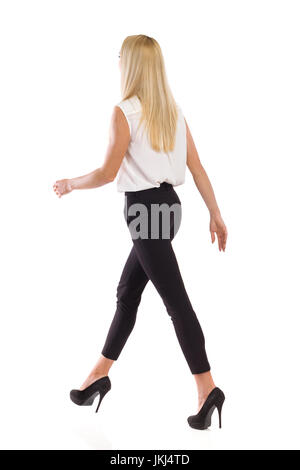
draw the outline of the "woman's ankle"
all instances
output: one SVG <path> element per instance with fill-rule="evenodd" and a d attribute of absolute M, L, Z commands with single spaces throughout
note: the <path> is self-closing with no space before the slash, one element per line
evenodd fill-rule
<path fill-rule="evenodd" d="M 198 395 L 198 400 L 201 401 L 207 398 L 207 397 L 211 391 L 215 388 L 215 383 L 208 385 L 204 387 L 197 387 Z"/>
<path fill-rule="evenodd" d="M 196 383 L 198 394 L 198 396 L 199 400 L 203 400 L 202 399 L 207 397 L 207 396 L 216 386 L 213 379 L 210 371 L 199 374 L 194 374 L 194 376 Z"/>
<path fill-rule="evenodd" d="M 109 374 L 109 370 L 98 369 L 98 368 L 96 369 L 91 372 L 91 376 L 97 377 L 104 376 L 108 376 Z"/>

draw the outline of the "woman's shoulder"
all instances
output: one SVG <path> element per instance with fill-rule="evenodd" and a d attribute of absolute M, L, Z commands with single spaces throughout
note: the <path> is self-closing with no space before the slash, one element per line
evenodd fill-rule
<path fill-rule="evenodd" d="M 182 108 L 180 104 L 176 101 L 175 100 L 177 110 L 181 113 L 182 113 Z"/>
<path fill-rule="evenodd" d="M 126 115 L 128 115 L 136 113 L 140 111 L 141 109 L 141 104 L 139 98 L 135 95 L 133 96 L 128 98 L 117 103 L 116 106 L 119 106 L 123 111 Z"/>

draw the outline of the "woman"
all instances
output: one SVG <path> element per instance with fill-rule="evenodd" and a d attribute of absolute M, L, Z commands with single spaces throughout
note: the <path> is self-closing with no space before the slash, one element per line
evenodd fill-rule
<path fill-rule="evenodd" d="M 209 210 L 211 239 L 213 244 L 217 233 L 219 249 L 225 251 L 227 230 L 220 213 L 211 184 L 200 160 L 188 126 L 180 107 L 174 99 L 167 80 L 162 52 L 156 40 L 145 35 L 133 35 L 125 38 L 120 51 L 120 61 L 122 101 L 113 108 L 109 143 L 103 166 L 90 173 L 76 178 L 57 180 L 52 187 L 59 197 L 76 189 L 95 188 L 109 183 L 117 179 L 117 190 L 125 193 L 124 217 L 130 231 L 133 245 L 124 267 L 117 289 L 117 308 L 99 359 L 81 387 L 70 392 L 71 401 L 79 405 L 90 405 L 99 394 L 98 410 L 102 399 L 112 386 L 108 374 L 112 365 L 118 358 L 134 326 L 143 291 L 148 281 L 152 282 L 160 295 L 170 316 L 181 348 L 191 372 L 195 378 L 198 394 L 198 412 L 187 419 L 190 426 L 197 429 L 206 429 L 211 423 L 211 415 L 216 407 L 219 413 L 219 424 L 221 428 L 221 411 L 225 395 L 214 383 L 206 353 L 204 335 L 185 288 L 171 243 L 179 227 L 181 216 L 181 203 L 174 187 L 184 183 L 186 165 L 191 172 L 195 183 Z"/>

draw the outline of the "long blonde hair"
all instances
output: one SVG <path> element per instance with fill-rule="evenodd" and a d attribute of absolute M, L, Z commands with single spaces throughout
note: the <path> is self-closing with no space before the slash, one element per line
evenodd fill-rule
<path fill-rule="evenodd" d="M 132 35 L 126 37 L 122 44 L 120 51 L 121 69 L 121 89 L 122 101 L 136 95 L 139 99 L 142 106 L 141 118 L 139 123 L 139 127 L 145 121 L 145 126 L 151 146 L 156 151 L 168 152 L 173 150 L 175 145 L 176 128 L 178 116 L 177 105 L 169 86 L 166 74 L 163 56 L 159 44 L 154 38 L 144 35 Z"/>

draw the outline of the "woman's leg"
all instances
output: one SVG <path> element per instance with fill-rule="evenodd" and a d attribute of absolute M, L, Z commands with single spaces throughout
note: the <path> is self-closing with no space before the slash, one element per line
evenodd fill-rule
<path fill-rule="evenodd" d="M 138 259 L 133 246 L 124 266 L 117 289 L 117 306 L 116 311 L 107 335 L 105 343 L 102 350 L 102 354 L 106 357 L 115 360 L 117 360 L 135 324 L 137 313 L 141 298 L 143 292 L 149 279 L 145 273 Z"/>
<path fill-rule="evenodd" d="M 170 240 L 166 240 L 136 239 L 134 243 L 137 256 L 144 270 L 154 285 L 161 297 L 171 318 L 181 348 L 196 382 L 198 397 L 198 403 L 197 412 L 200 410 L 209 394 L 215 387 L 205 349 L 205 341 L 201 327 L 190 301 L 183 282 L 175 254 Z"/>
<path fill-rule="evenodd" d="M 108 332 L 105 343 L 102 350 L 102 354 L 87 378 L 79 389 L 84 389 L 96 380 L 108 374 L 113 362 L 117 360 L 135 324 L 138 307 L 140 303 L 142 294 L 149 279 L 142 268 L 136 255 L 134 246 L 133 246 L 123 269 L 119 283 L 117 287 L 117 306 L 116 311 Z"/>
<path fill-rule="evenodd" d="M 210 371 L 210 365 L 207 358 L 205 347 L 205 339 L 200 324 L 192 306 L 184 285 L 172 244 L 170 239 L 144 239 L 138 238 L 133 241 L 137 257 L 145 272 L 154 285 L 162 299 L 173 323 L 178 340 L 192 374 L 198 374 Z"/>

